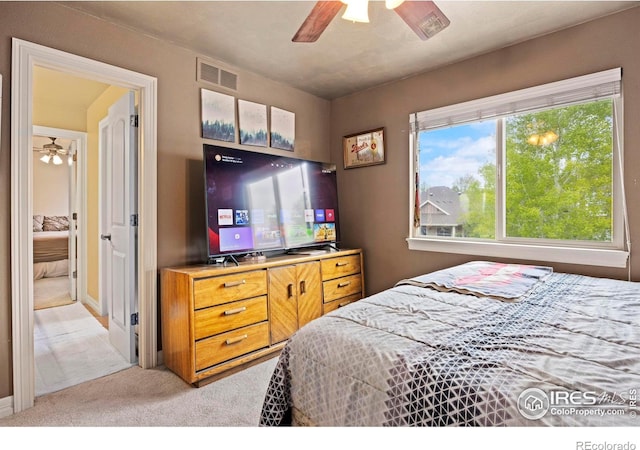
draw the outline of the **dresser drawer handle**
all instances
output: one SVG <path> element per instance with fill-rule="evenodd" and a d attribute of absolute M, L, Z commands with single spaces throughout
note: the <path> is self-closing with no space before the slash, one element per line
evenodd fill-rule
<path fill-rule="evenodd" d="M 343 282 L 338 284 L 338 288 L 346 287 L 350 285 L 352 283 L 349 281 L 347 282 Z"/>
<path fill-rule="evenodd" d="M 243 279 L 243 280 L 232 282 L 226 282 L 224 283 L 224 287 L 227 288 L 239 286 L 245 284 L 246 284 L 246 280 Z"/>
<path fill-rule="evenodd" d="M 346 262 L 338 262 L 334 265 L 336 265 L 336 267 L 341 267 L 346 266 L 350 263 Z"/>
<path fill-rule="evenodd" d="M 347 302 L 343 302 L 338 304 L 338 308 L 344 307 L 345 306 L 351 303 L 351 301 L 345 301 Z"/>
<path fill-rule="evenodd" d="M 242 312 L 246 311 L 247 308 L 243 306 L 238 308 L 224 311 L 224 314 L 225 316 L 237 314 Z"/>
<path fill-rule="evenodd" d="M 228 339 L 225 341 L 226 345 L 231 345 L 242 341 L 246 339 L 247 339 L 248 335 L 246 334 L 243 335 L 235 338 L 232 338 Z"/>

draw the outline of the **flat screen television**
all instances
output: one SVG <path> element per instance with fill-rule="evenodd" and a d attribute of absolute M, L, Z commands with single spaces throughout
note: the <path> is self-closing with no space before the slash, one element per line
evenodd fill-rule
<path fill-rule="evenodd" d="M 261 255 L 265 252 L 290 251 L 337 244 L 339 229 L 336 165 L 207 144 L 204 144 L 204 174 L 205 178 L 208 257 L 210 263 L 225 257 L 256 254 Z"/>

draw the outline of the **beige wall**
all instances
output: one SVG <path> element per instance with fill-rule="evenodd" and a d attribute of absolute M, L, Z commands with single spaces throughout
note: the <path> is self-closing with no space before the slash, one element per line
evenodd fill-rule
<path fill-rule="evenodd" d="M 640 241 L 640 189 L 637 172 L 640 167 L 640 129 L 637 125 L 640 109 L 640 39 L 637 26 L 640 22 L 640 8 L 635 8 L 621 13 L 542 37 L 417 76 L 336 100 L 332 104 L 331 128 L 333 160 L 341 160 L 341 136 L 378 127 L 386 127 L 387 164 L 338 172 L 342 236 L 347 243 L 364 248 L 368 294 L 390 287 L 401 278 L 424 273 L 477 258 L 463 255 L 443 254 L 408 250 L 406 240 L 409 228 L 409 155 L 408 148 L 409 136 L 408 117 L 410 113 L 470 100 L 616 67 L 623 67 L 624 112 L 625 116 L 624 134 L 626 183 L 632 240 Z M 626 270 L 607 269 L 589 266 L 549 264 L 559 270 L 602 276 L 626 277 Z M 640 280 L 640 254 L 631 256 L 633 279 Z"/>
<path fill-rule="evenodd" d="M 111 86 L 90 105 L 86 112 L 87 128 L 87 149 L 86 160 L 87 172 L 86 176 L 87 184 L 86 188 L 87 202 L 86 214 L 87 236 L 87 294 L 96 301 L 99 299 L 99 207 L 99 122 L 107 116 L 109 107 L 126 93 L 127 89 L 115 86 Z"/>
<path fill-rule="evenodd" d="M 69 213 L 69 187 L 70 169 L 68 164 L 66 164 L 66 157 L 63 158 L 64 163 L 60 165 L 56 165 L 52 163 L 45 164 L 39 160 L 43 155 L 39 152 L 33 152 L 33 214 L 48 215 L 62 215 L 67 216 Z"/>
<path fill-rule="evenodd" d="M 0 229 L 0 399 L 12 395 L 11 314 L 10 217 L 11 201 L 10 112 L 11 38 L 15 37 L 111 64 L 158 78 L 158 267 L 200 261 L 206 253 L 204 231 L 202 152 L 203 140 L 200 136 L 200 88 L 209 86 L 195 82 L 196 59 L 199 55 L 180 48 L 89 17 L 52 2 L 0 2 L 0 72 L 3 76 L 2 129 L 0 147 Z M 329 160 L 330 102 L 243 70 L 234 70 L 239 76 L 236 97 L 282 108 L 296 113 L 296 156 L 325 161 Z"/>

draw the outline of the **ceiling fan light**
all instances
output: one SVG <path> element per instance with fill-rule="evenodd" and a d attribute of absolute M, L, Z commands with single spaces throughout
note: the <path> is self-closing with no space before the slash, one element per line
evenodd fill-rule
<path fill-rule="evenodd" d="M 404 1 L 405 0 L 385 0 L 385 5 L 387 9 L 394 9 L 401 5 Z"/>
<path fill-rule="evenodd" d="M 55 165 L 59 165 L 63 163 L 62 159 L 61 159 L 57 154 L 53 156 L 53 162 Z"/>
<path fill-rule="evenodd" d="M 48 155 L 44 155 L 40 158 L 40 162 L 41 161 L 47 164 L 49 163 L 51 157 Z"/>
<path fill-rule="evenodd" d="M 368 10 L 368 0 L 347 0 L 347 7 L 342 17 L 343 19 L 352 21 L 353 22 L 369 23 Z"/>

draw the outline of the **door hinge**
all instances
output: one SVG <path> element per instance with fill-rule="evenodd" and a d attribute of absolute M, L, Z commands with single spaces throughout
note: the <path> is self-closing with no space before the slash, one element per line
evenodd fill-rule
<path fill-rule="evenodd" d="M 72 213 L 72 220 L 78 220 L 78 216 L 77 212 L 73 212 L 75 213 Z"/>
<path fill-rule="evenodd" d="M 137 115 L 131 115 L 130 118 L 130 125 L 133 127 L 137 128 L 138 126 L 138 117 L 140 117 L 136 114 Z"/>
<path fill-rule="evenodd" d="M 77 271 L 74 271 L 72 274 L 72 278 L 75 279 L 77 279 Z"/>
<path fill-rule="evenodd" d="M 139 322 L 138 317 L 138 312 L 131 314 L 131 325 L 133 326 L 138 325 Z"/>
<path fill-rule="evenodd" d="M 130 218 L 130 225 L 134 227 L 137 227 L 138 225 L 138 215 L 136 214 L 132 214 Z"/>

